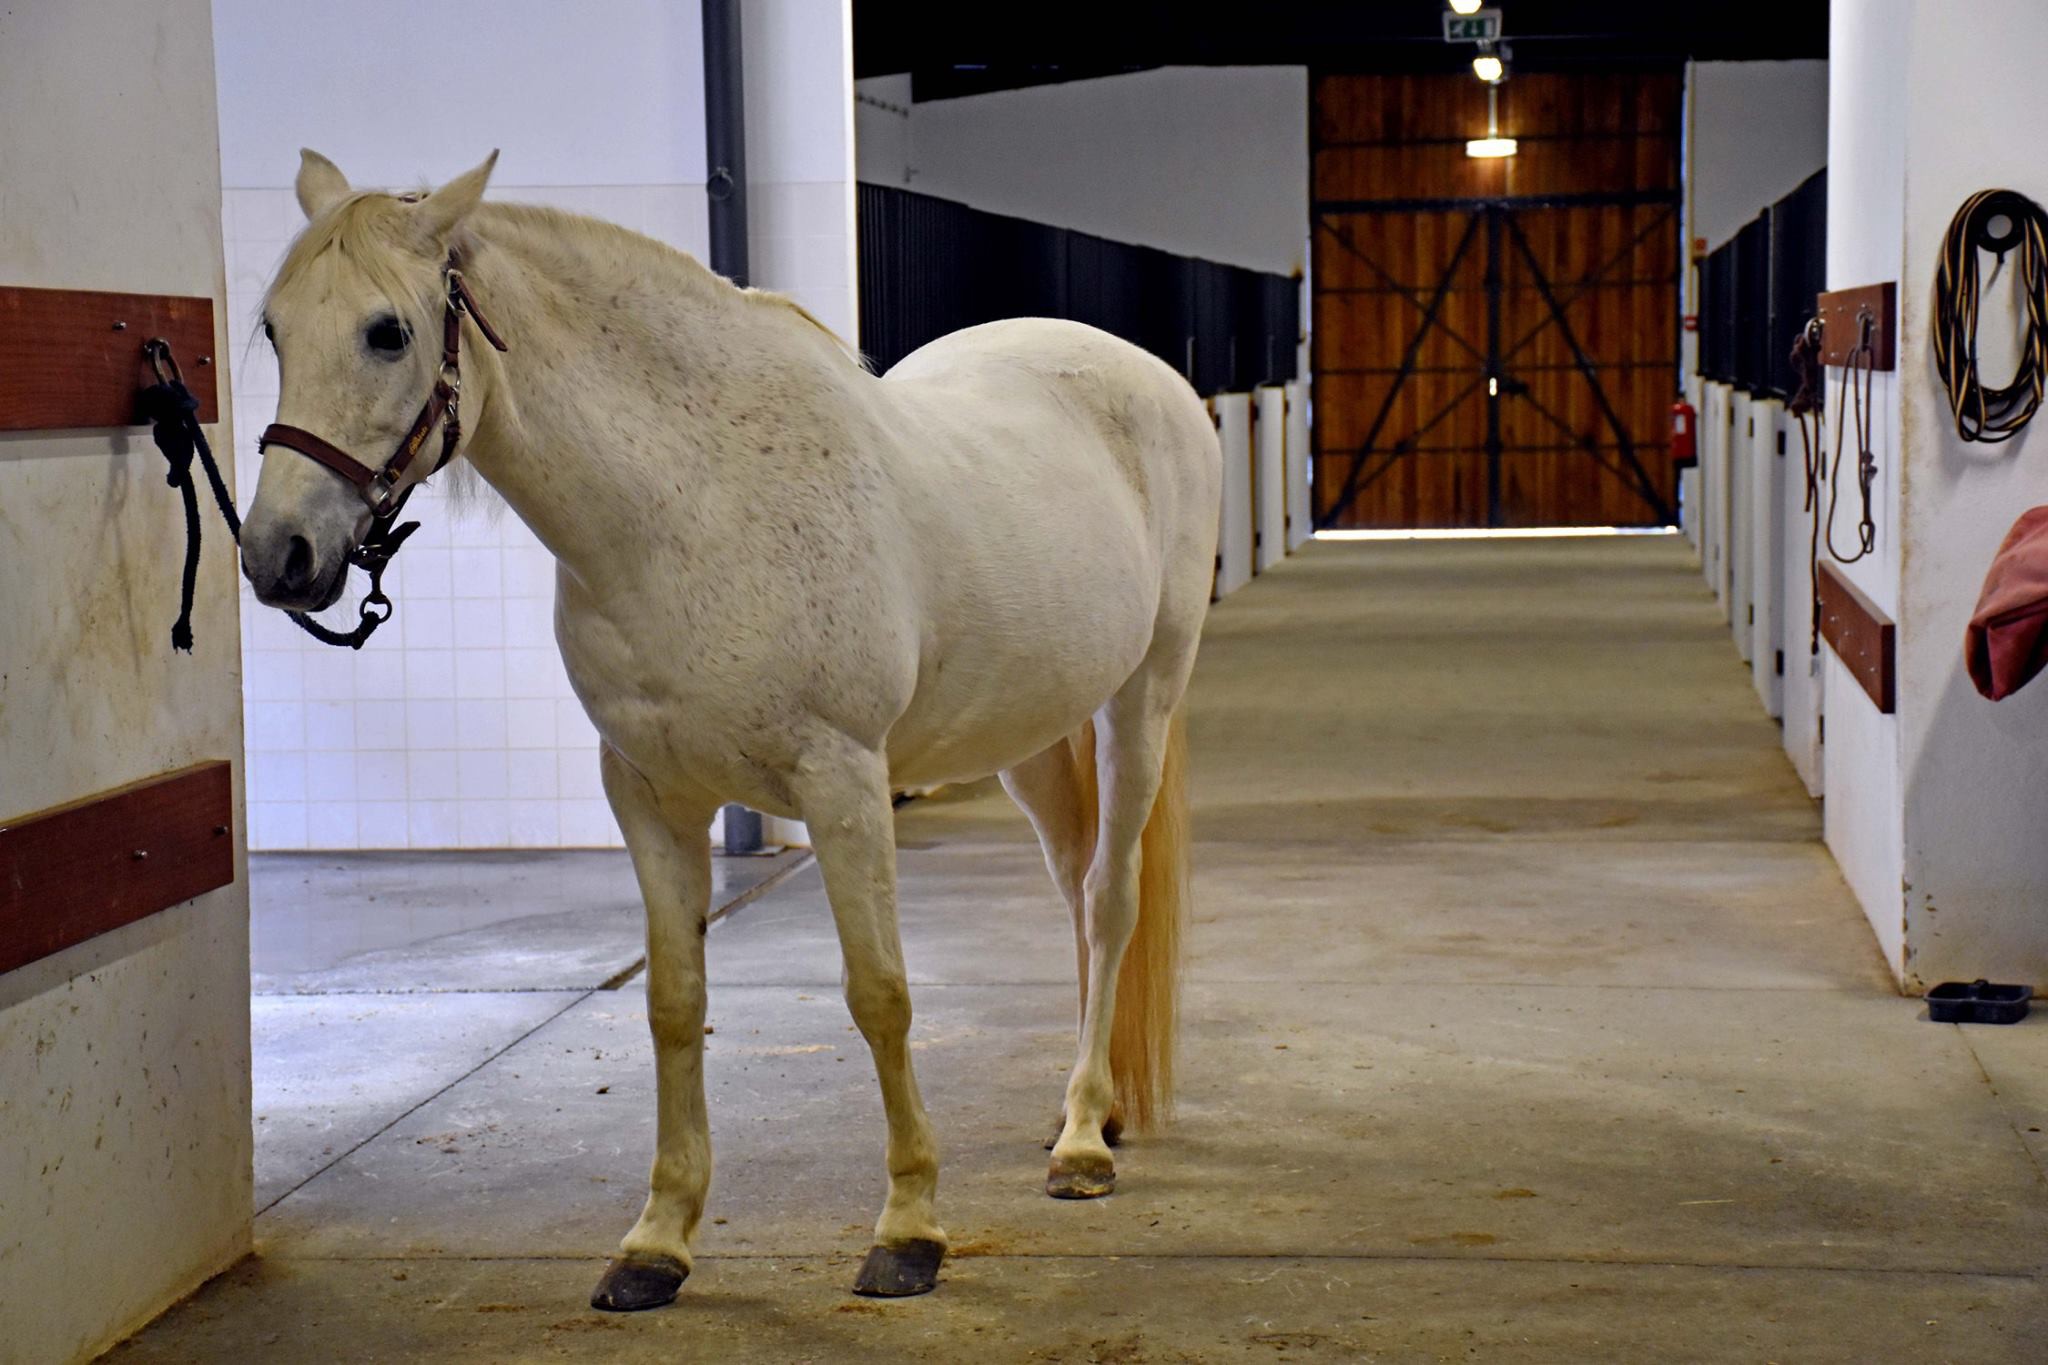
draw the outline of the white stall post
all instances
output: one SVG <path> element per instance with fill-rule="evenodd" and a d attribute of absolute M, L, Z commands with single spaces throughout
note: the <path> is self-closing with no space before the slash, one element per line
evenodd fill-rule
<path fill-rule="evenodd" d="M 1261 387 L 1253 394 L 1255 457 L 1254 501 L 1255 513 L 1254 570 L 1261 573 L 1284 558 L 1287 552 L 1286 423 L 1286 393 L 1280 386 Z"/>
<path fill-rule="evenodd" d="M 1728 464 L 1727 454 L 1728 392 L 1726 385 L 1710 380 L 1703 385 L 1699 443 L 1702 496 L 1702 558 L 1705 575 L 1725 618 L 1728 612 L 1727 552 L 1728 524 L 1727 502 Z"/>
<path fill-rule="evenodd" d="M 1253 491 L 1250 400 L 1249 394 L 1219 394 L 1211 400 L 1217 423 L 1223 458 L 1223 477 L 1215 595 L 1220 599 L 1247 583 L 1253 574 Z"/>
<path fill-rule="evenodd" d="M 1313 538 L 1313 464 L 1309 445 L 1308 386 L 1303 380 L 1286 384 L 1285 457 L 1287 488 L 1287 550 L 1291 553 Z"/>
<path fill-rule="evenodd" d="M 1694 409 L 1693 428 L 1695 459 L 1693 465 L 1680 470 L 1678 480 L 1682 532 L 1691 544 L 1696 555 L 1704 556 L 1702 509 L 1700 505 L 1702 482 L 1698 455 L 1700 439 L 1700 414 L 1704 405 L 1704 381 L 1696 374 L 1687 374 L 1685 381 L 1686 400 Z"/>
<path fill-rule="evenodd" d="M 1783 404 L 1775 399 L 1755 399 L 1751 406 L 1752 429 L 1748 467 L 1752 475 L 1749 519 L 1751 524 L 1750 573 L 1752 610 L 1751 661 L 1753 684 L 1768 714 L 1774 718 L 1782 715 L 1782 683 L 1787 659 L 1783 610 L 1786 538 L 1783 511 L 1786 477 L 1786 430 Z"/>
<path fill-rule="evenodd" d="M 1809 795 L 1819 797 L 1823 790 L 1821 749 L 1822 679 L 1820 652 L 1828 646 L 1816 643 L 1813 607 L 1813 566 L 1809 557 L 1814 511 L 1807 506 L 1805 462 L 1809 455 L 1796 418 L 1786 414 L 1780 420 L 1786 443 L 1779 502 L 1782 533 L 1780 560 L 1780 627 L 1784 657 L 1780 711 L 1785 749 Z"/>
<path fill-rule="evenodd" d="M 1739 657 L 1746 663 L 1750 661 L 1755 607 L 1751 552 L 1754 535 L 1752 488 L 1756 478 L 1750 454 L 1754 430 L 1753 401 L 1747 390 L 1731 389 L 1726 445 L 1728 474 L 1727 489 L 1728 508 L 1727 575 L 1729 582 L 1729 621 Z"/>

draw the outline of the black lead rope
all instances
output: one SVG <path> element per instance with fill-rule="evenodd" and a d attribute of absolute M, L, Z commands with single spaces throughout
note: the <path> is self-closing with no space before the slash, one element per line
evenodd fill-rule
<path fill-rule="evenodd" d="M 1818 586 L 1820 523 L 1820 487 L 1824 459 L 1821 430 L 1825 401 L 1820 324 L 1817 317 L 1809 319 L 1794 342 L 1789 361 L 1799 383 L 1786 408 L 1799 424 L 1804 461 L 1804 512 L 1810 514 L 1808 544 L 1810 627 L 1810 655 L 1819 655 L 1822 614 Z"/>
<path fill-rule="evenodd" d="M 187 388 L 167 341 L 154 337 L 143 346 L 158 381 L 140 391 L 140 413 L 152 425 L 152 437 L 168 462 L 167 484 L 180 490 L 185 514 L 187 544 L 182 574 L 180 612 L 170 632 L 174 649 L 190 653 L 194 645 L 191 623 L 203 529 L 191 470 L 195 455 L 205 474 L 217 506 L 232 535 L 239 542 L 242 524 L 197 417 L 198 401 Z M 393 612 L 393 605 L 381 589 L 381 577 L 391 558 L 420 524 L 415 522 L 393 525 L 411 491 L 408 487 L 388 514 L 374 518 L 366 539 L 349 555 L 349 562 L 366 570 L 371 581 L 356 626 L 348 632 L 335 631 L 302 612 L 288 612 L 291 621 L 323 644 L 359 650 Z"/>

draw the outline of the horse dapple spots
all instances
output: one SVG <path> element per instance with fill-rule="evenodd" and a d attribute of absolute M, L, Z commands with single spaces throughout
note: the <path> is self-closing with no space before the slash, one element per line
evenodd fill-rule
<path fill-rule="evenodd" d="M 592 1297 L 598 1307 L 633 1310 L 669 1302 L 687 1275 L 712 1169 L 702 1067 L 710 817 L 727 800 L 808 823 L 842 944 L 848 1009 L 871 1050 L 886 1109 L 889 1192 L 855 1290 L 893 1296 L 932 1289 L 947 1243 L 934 1211 L 938 1160 L 907 1045 L 911 1006 L 896 919 L 891 790 L 1001 774 L 1037 827 L 1055 882 L 1074 913 L 1082 995 L 1078 1046 L 1046 1185 L 1058 1197 L 1106 1194 L 1117 1176 L 1106 1132 L 1154 1121 L 1167 1105 L 1185 872 L 1180 707 L 1209 596 L 1218 521 L 1221 454 L 1203 405 L 1177 373 L 1135 347 L 1081 324 L 1020 318 L 935 340 L 878 378 L 788 299 L 734 287 L 686 256 L 621 228 L 552 210 L 482 203 L 490 162 L 421 197 L 355 191 L 327 160 L 307 152 L 297 188 L 310 223 L 289 252 L 264 306 L 281 367 L 278 420 L 360 455 L 392 449 L 435 382 L 438 348 L 393 341 L 434 336 L 450 254 L 511 350 L 464 347 L 463 430 L 453 452 L 496 488 L 557 558 L 557 637 L 572 681 L 601 737 L 604 786 L 626 837 L 647 906 L 649 1011 L 658 1068 L 658 1141 L 646 1204 Z M 321 606 L 369 522 L 364 500 L 334 470 L 277 446 L 268 450 L 243 539 L 244 571 L 270 606 Z"/>

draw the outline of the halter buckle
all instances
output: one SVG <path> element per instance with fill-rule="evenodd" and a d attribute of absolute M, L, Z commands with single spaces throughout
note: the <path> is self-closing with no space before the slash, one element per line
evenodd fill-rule
<path fill-rule="evenodd" d="M 388 472 L 380 471 L 364 489 L 365 500 L 369 505 L 374 516 L 381 518 L 391 516 L 398 506 L 396 485 Z"/>

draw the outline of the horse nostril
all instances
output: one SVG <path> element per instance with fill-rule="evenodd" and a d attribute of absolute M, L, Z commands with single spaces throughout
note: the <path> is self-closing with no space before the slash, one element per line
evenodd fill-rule
<path fill-rule="evenodd" d="M 314 559 L 311 545 L 305 537 L 295 535 L 290 538 L 286 559 L 280 579 L 280 586 L 289 591 L 302 590 L 310 584 L 313 576 Z"/>

